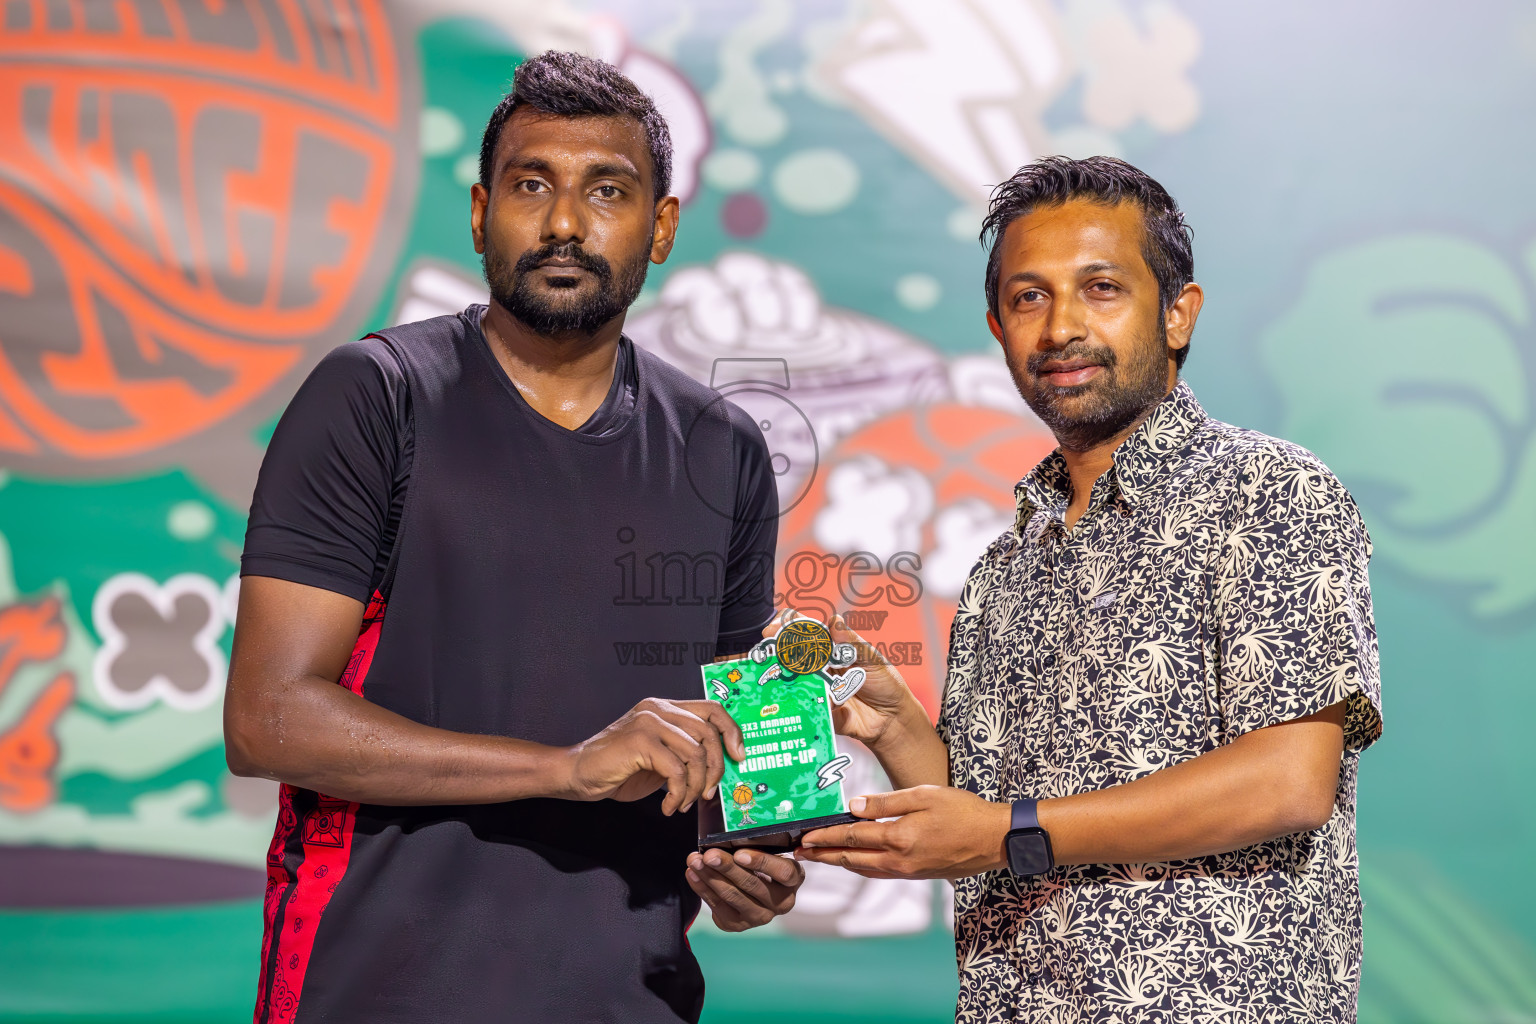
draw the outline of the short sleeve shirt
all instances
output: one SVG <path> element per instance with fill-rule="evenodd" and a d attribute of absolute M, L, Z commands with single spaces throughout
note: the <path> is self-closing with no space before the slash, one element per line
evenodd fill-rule
<path fill-rule="evenodd" d="M 954 623 L 939 730 L 949 749 L 953 784 L 995 801 L 1061 797 L 1126 783 L 1230 743 L 1245 733 L 1347 703 L 1345 749 L 1333 814 L 1323 827 L 1218 855 L 1180 862 L 1067 866 L 1030 879 L 993 871 L 957 883 L 956 916 L 960 1022 L 1333 1022 L 1354 1020 L 1363 939 L 1354 828 L 1358 755 L 1381 734 L 1378 656 L 1367 573 L 1371 543 L 1354 501 L 1318 458 L 1295 445 L 1210 419 L 1182 381 L 1115 453 L 1113 466 L 1094 486 L 1086 512 L 1069 531 L 1064 525 L 1071 484 L 1060 452 L 1048 457 L 1018 485 L 1015 526 L 991 545 L 968 579 Z"/>

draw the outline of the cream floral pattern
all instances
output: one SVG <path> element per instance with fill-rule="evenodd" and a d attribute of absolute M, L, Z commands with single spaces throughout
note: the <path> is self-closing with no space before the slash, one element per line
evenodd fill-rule
<path fill-rule="evenodd" d="M 1353 499 L 1317 457 L 1295 445 L 1210 419 L 1182 381 L 1120 449 L 1072 532 L 1063 529 L 1070 482 L 1058 452 L 1019 483 L 1016 525 L 991 545 L 969 576 L 954 623 L 940 725 L 951 756 L 953 783 L 990 799 L 1050 798 L 1122 784 L 1219 747 L 1248 731 L 1310 714 L 1347 699 L 1346 748 L 1333 815 L 1324 827 L 1221 855 L 1180 862 L 1066 867 L 1027 881 L 994 871 L 956 884 L 959 1022 L 1353 1022 L 1363 943 L 1354 825 L 1358 755 L 1381 734 L 1379 670 L 1367 572 L 1371 544 Z"/>

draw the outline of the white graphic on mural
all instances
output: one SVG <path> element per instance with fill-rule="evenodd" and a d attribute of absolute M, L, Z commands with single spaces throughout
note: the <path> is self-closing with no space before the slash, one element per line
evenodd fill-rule
<path fill-rule="evenodd" d="M 76 801 L 49 798 L 41 807 L 18 807 L 15 769 L 0 763 L 0 771 L 12 771 L 11 783 L 0 790 L 9 800 L 0 799 L 0 842 L 90 847 L 220 861 L 260 869 L 271 834 L 276 783 L 245 779 L 221 785 L 227 810 L 217 809 L 215 790 L 203 781 L 187 780 L 131 798 L 127 807 L 105 814 L 93 813 Z M 160 700 L 129 715 L 101 714 L 105 710 L 121 710 L 98 685 L 82 685 L 48 729 L 57 740 L 57 762 L 49 767 L 50 777 L 62 781 L 89 774 L 103 776 L 119 784 L 139 784 L 220 746 L 222 739 L 221 709 L 216 700 L 192 711 Z M 56 599 L 56 617 L 32 615 L 32 623 L 55 641 L 35 656 L 56 650 L 56 656 L 42 661 L 12 655 L 10 684 L 4 687 L 8 712 L 0 728 L 13 743 L 19 737 L 16 696 L 47 695 L 43 683 L 61 678 L 89 679 L 105 665 L 87 627 L 74 616 L 72 603 L 59 592 L 35 602 L 19 593 L 12 577 L 6 537 L 0 535 L 0 611 L 43 608 Z M 136 586 L 118 590 L 119 595 L 155 589 L 173 596 L 184 589 L 173 580 L 161 589 L 142 576 Z M 23 752 L 28 764 L 37 764 L 46 752 L 29 736 Z M 194 585 L 199 605 L 215 588 L 213 580 L 203 578 Z M 116 606 L 110 588 L 100 606 Z M 234 576 L 222 589 L 226 600 L 233 590 Z M 101 631 L 109 639 L 115 626 Z M 219 628 L 228 626 L 221 611 Z"/>
<path fill-rule="evenodd" d="M 731 392 L 730 397 L 761 424 L 775 458 L 781 504 L 787 507 L 804 489 L 821 453 L 861 425 L 899 407 L 941 400 L 950 392 L 943 358 L 924 343 L 872 317 L 825 305 L 813 281 L 796 266 L 748 252 L 722 254 L 713 264 L 680 268 L 669 277 L 654 305 L 630 318 L 625 331 L 633 340 L 699 380 L 718 387 L 730 381 L 722 375 L 749 371 L 762 377 L 751 365 L 771 361 L 787 370 L 783 398 L 760 390 Z M 779 429 L 785 397 L 803 415 Z"/>
<path fill-rule="evenodd" d="M 712 147 L 710 123 L 702 100 L 689 81 L 672 63 L 632 44 L 623 25 L 613 18 L 593 18 L 590 29 L 592 42 L 588 52 L 615 65 L 652 99 L 667 122 L 673 148 L 671 191 L 685 205 L 697 192 L 702 162 Z"/>
<path fill-rule="evenodd" d="M 1192 22 L 1167 3 L 1148 4 L 1139 23 L 1118 0 L 1070 0 L 1061 14 L 1046 0 L 874 0 L 837 46 L 818 46 L 815 76 L 966 202 L 985 202 L 994 185 L 1034 158 L 1059 151 L 1075 156 L 1119 151 L 1112 132 L 1126 129 L 1141 117 L 1160 132 L 1183 131 L 1198 118 L 1199 96 L 1186 73 L 1200 51 L 1200 35 Z M 1049 129 L 1043 120 L 1047 109 L 1079 76 L 1084 79 L 1083 124 Z"/>
<path fill-rule="evenodd" d="M 431 260 L 418 260 L 405 275 L 397 290 L 397 306 L 391 321 L 396 325 L 458 312 L 471 304 L 487 304 L 489 300 L 488 288 L 483 279 L 468 277 L 462 270 Z"/>
<path fill-rule="evenodd" d="M 225 581 L 220 593 L 221 600 L 220 607 L 227 621 L 231 626 L 236 621 L 240 590 L 240 573 L 234 573 Z"/>
<path fill-rule="evenodd" d="M 1030 160 L 1051 151 L 1049 137 L 1040 120 L 1044 110 L 1068 79 L 1070 57 L 1051 5 L 1037 0 L 960 0 L 939 5 L 928 0 L 878 0 L 840 48 L 829 52 L 819 76 L 836 86 L 867 119 L 965 199 L 984 201 L 993 185 Z"/>
<path fill-rule="evenodd" d="M 236 776 L 227 772 L 220 778 L 220 795 L 231 812 L 243 818 L 258 821 L 264 824 L 271 821 L 279 802 L 279 784 L 271 779 Z"/>
<path fill-rule="evenodd" d="M 1151 4 L 1144 13 L 1144 31 L 1122 10 L 1102 10 L 1088 17 L 1079 37 L 1086 73 L 1082 112 L 1093 125 L 1119 132 L 1143 117 L 1156 130 L 1169 133 L 1185 130 L 1195 122 L 1200 110 L 1199 94 L 1186 74 L 1200 52 L 1200 33 L 1192 21 L 1167 4 Z"/>
<path fill-rule="evenodd" d="M 932 487 L 923 473 L 909 467 L 891 467 L 876 456 L 866 455 L 842 462 L 829 471 L 826 484 L 826 503 L 816 516 L 813 533 L 819 545 L 828 552 L 844 554 L 866 550 L 884 562 L 898 552 L 919 550 L 922 542 L 922 529 L 933 509 Z"/>
<path fill-rule="evenodd" d="M 954 400 L 966 405 L 993 408 L 1034 419 L 1033 414 L 1023 402 L 1010 372 L 999 350 L 994 349 L 982 354 L 975 354 L 956 357 L 949 362 L 950 387 Z M 1047 429 L 1041 424 L 1042 432 Z"/>
<path fill-rule="evenodd" d="M 1013 524 L 1014 515 L 978 498 L 968 498 L 940 510 L 934 520 L 934 548 L 923 560 L 923 585 L 935 594 L 952 599 L 957 599 L 971 570 L 986 547 Z"/>
<path fill-rule="evenodd" d="M 743 18 L 721 40 L 718 53 L 718 76 L 707 97 L 708 108 L 732 140 L 741 145 L 766 146 L 778 142 L 789 130 L 789 120 L 783 109 L 772 100 L 773 87 L 756 64 L 759 52 L 784 34 L 792 25 L 793 8 L 789 0 L 760 0 L 755 11 Z"/>
<path fill-rule="evenodd" d="M 140 573 L 123 573 L 109 579 L 97 592 L 92 606 L 93 622 L 104 643 L 94 658 L 93 673 L 97 693 L 108 706 L 122 710 L 146 708 L 158 700 L 177 710 L 190 711 L 210 705 L 221 692 L 226 670 L 225 658 L 217 644 L 226 627 L 221 587 L 208 577 L 192 573 L 174 576 L 162 586 Z"/>

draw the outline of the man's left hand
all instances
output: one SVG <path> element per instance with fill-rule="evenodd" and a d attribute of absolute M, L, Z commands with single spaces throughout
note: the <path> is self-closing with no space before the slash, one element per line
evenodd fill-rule
<path fill-rule="evenodd" d="M 926 785 L 889 793 L 855 798 L 849 801 L 850 812 L 867 819 L 895 818 L 889 821 L 868 821 L 827 827 L 806 834 L 796 858 L 840 866 L 866 877 L 915 879 L 958 878 L 1005 867 L 1004 838 L 1011 825 L 1011 806 L 987 801 L 964 789 Z"/>
<path fill-rule="evenodd" d="M 690 886 L 711 909 L 714 923 L 724 931 L 737 932 L 765 924 L 793 907 L 797 890 L 805 878 L 803 867 L 790 858 L 742 848 L 733 852 L 716 849 L 689 855 L 686 877 Z"/>

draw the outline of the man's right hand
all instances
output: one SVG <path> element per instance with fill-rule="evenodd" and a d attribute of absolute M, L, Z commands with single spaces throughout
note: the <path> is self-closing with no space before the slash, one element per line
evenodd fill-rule
<path fill-rule="evenodd" d="M 843 704 L 832 708 L 835 729 L 840 734 L 849 736 L 874 749 L 903 712 L 910 711 L 918 702 L 900 674 L 875 647 L 849 628 L 841 615 L 836 615 L 829 630 L 835 643 L 852 645 L 858 654 L 853 666 L 865 670 L 865 680 L 861 688 Z"/>
<path fill-rule="evenodd" d="M 588 740 L 569 748 L 568 799 L 591 801 L 609 798 L 622 801 L 638 800 L 665 786 L 668 793 L 661 806 L 664 814 L 688 810 L 702 796 L 712 795 L 724 770 L 722 749 L 739 762 L 747 756 L 739 727 L 719 704 L 710 700 L 672 701 L 652 698 L 641 702 L 623 717 Z"/>
<path fill-rule="evenodd" d="M 922 785 L 946 785 L 948 781 L 948 755 L 923 707 L 899 673 L 876 648 L 847 626 L 841 615 L 834 615 L 829 631 L 835 644 L 853 645 L 857 656 L 852 666 L 865 670 L 864 684 L 840 706 L 834 704 L 831 709 L 836 733 L 861 741 L 877 757 L 894 786 L 904 788 Z M 772 636 L 797 614 L 792 609 L 781 612 L 764 628 L 764 636 Z"/>
<path fill-rule="evenodd" d="M 879 653 L 878 649 L 849 628 L 841 615 L 835 615 L 829 628 L 834 643 L 852 645 L 858 657 L 850 666 L 865 669 L 865 680 L 861 688 L 841 706 L 833 705 L 832 712 L 836 733 L 854 738 L 873 749 L 903 712 L 911 711 L 918 703 L 898 671 Z M 764 638 L 775 636 L 784 625 L 799 614 L 790 608 L 778 614 L 764 629 Z"/>

